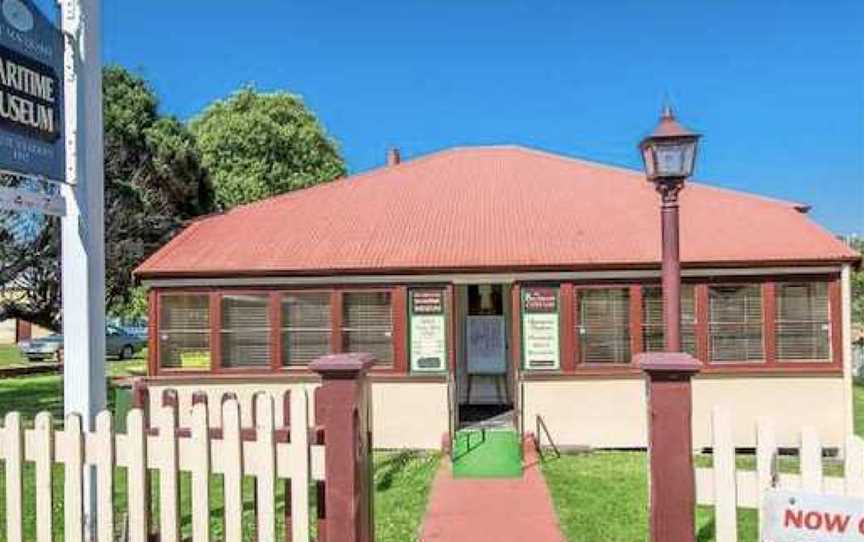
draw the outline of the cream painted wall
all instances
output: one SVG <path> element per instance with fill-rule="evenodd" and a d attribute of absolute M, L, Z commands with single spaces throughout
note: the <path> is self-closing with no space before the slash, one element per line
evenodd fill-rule
<path fill-rule="evenodd" d="M 839 377 L 728 378 L 696 378 L 693 388 L 693 419 L 694 443 L 697 448 L 710 446 L 710 418 L 712 408 L 717 404 L 729 409 L 735 422 L 733 433 L 736 445 L 742 447 L 756 447 L 755 427 L 758 416 L 771 419 L 775 428 L 777 445 L 783 447 L 798 447 L 800 443 L 800 431 L 803 426 L 814 426 L 825 447 L 842 447 L 846 434 L 845 418 L 846 410 L 844 379 Z"/>
<path fill-rule="evenodd" d="M 443 436 L 448 433 L 447 384 L 442 383 L 375 382 L 372 387 L 373 429 L 373 443 L 376 448 L 399 448 L 440 449 Z"/>
<path fill-rule="evenodd" d="M 801 427 L 808 425 L 815 426 L 825 446 L 838 447 L 842 445 L 846 432 L 845 420 L 847 405 L 843 378 L 837 377 L 748 377 L 724 378 L 703 376 L 693 381 L 693 428 L 695 448 L 710 447 L 710 416 L 714 405 L 723 405 L 731 410 L 735 424 L 734 437 L 738 447 L 755 447 L 755 425 L 757 417 L 766 416 L 774 420 L 778 446 L 798 446 Z M 536 432 L 536 414 L 541 415 L 557 444 L 566 446 L 617 447 L 646 447 L 645 383 L 640 379 L 587 379 L 566 381 L 538 381 L 525 383 L 525 431 Z"/>
<path fill-rule="evenodd" d="M 645 405 L 644 382 L 639 379 L 585 379 L 561 381 L 530 381 L 524 383 L 524 428 L 526 432 L 536 432 L 536 416 L 541 415 L 556 444 L 567 446 L 586 446 L 602 448 L 646 447 Z"/>
<path fill-rule="evenodd" d="M 372 388 L 373 446 L 379 448 L 440 449 L 442 436 L 448 433 L 447 384 L 443 382 L 403 382 L 374 382 Z M 269 393 L 277 398 L 275 406 L 275 420 L 278 427 L 284 423 L 281 398 L 286 390 L 305 392 L 309 400 L 310 412 L 314 412 L 314 391 L 318 383 L 250 382 L 223 384 L 173 384 L 163 385 L 151 384 L 150 391 L 151 417 L 154 425 L 162 423 L 159 417 L 162 393 L 167 387 L 178 390 L 180 427 L 190 427 L 192 394 L 201 389 L 207 391 L 211 426 L 221 427 L 222 414 L 219 405 L 223 395 L 230 392 L 237 395 L 241 409 L 241 422 L 244 427 L 251 427 L 253 397 L 260 392 Z"/>

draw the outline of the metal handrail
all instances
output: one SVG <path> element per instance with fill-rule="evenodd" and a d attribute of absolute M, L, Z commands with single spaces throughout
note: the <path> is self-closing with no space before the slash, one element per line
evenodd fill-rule
<path fill-rule="evenodd" d="M 550 445 L 553 449 L 557 458 L 561 458 L 561 454 L 550 433 L 541 415 L 537 414 L 536 417 L 536 427 L 537 449 L 542 461 L 543 458 L 542 445 L 542 435 L 544 432 Z"/>

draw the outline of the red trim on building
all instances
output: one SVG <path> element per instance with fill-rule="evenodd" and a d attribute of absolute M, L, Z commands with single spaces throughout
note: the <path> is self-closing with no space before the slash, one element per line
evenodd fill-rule
<path fill-rule="evenodd" d="M 407 288 L 404 286 L 399 286 L 394 288 L 392 292 L 391 303 L 393 327 L 393 350 L 394 354 L 393 367 L 393 371 L 396 373 L 406 374 L 410 372 L 408 348 L 408 334 L 407 327 L 408 309 Z"/>
<path fill-rule="evenodd" d="M 560 286 L 559 292 L 561 301 L 559 310 L 560 320 L 561 350 L 560 354 L 561 362 L 561 372 L 565 373 L 570 373 L 574 372 L 576 368 L 578 342 L 575 331 L 576 327 L 575 321 L 576 317 L 575 296 L 574 288 L 572 283 L 565 283 Z"/>
<path fill-rule="evenodd" d="M 842 296 L 839 274 L 802 277 L 742 277 L 690 280 L 695 287 L 697 356 L 704 365 L 703 373 L 711 375 L 783 375 L 833 375 L 842 373 Z M 373 368 L 372 374 L 400 376 L 411 380 L 408 322 L 408 285 L 358 287 L 336 286 L 329 288 L 260 288 L 253 292 L 270 294 L 271 346 L 273 354 L 270 367 L 229 369 L 222 366 L 221 339 L 221 298 L 223 293 L 251 292 L 247 289 L 224 288 L 154 289 L 149 293 L 150 339 L 149 374 L 161 376 L 199 376 L 219 374 L 258 376 L 289 373 L 301 377 L 309 371 L 305 368 L 292 368 L 287 372 L 281 353 L 281 297 L 289 291 L 331 291 L 331 311 L 332 320 L 331 349 L 335 352 L 342 350 L 342 300 L 344 292 L 361 291 L 388 291 L 392 294 L 394 357 L 393 366 Z M 832 359 L 828 360 L 806 360 L 786 361 L 777 359 L 776 344 L 776 282 L 814 280 L 828 282 L 829 293 Z M 708 286 L 716 284 L 760 284 L 763 298 L 763 339 L 765 346 L 765 360 L 743 362 L 712 362 L 708 359 L 710 335 Z M 642 373 L 630 363 L 580 363 L 579 310 L 579 295 L 582 290 L 615 287 L 630 289 L 630 344 L 633 357 L 644 350 L 642 327 L 642 287 L 657 285 L 654 281 L 637 283 L 630 280 L 611 280 L 602 282 L 584 283 L 563 281 L 559 283 L 559 308 L 561 340 L 561 371 L 544 371 L 548 378 L 630 377 Z M 209 292 L 211 327 L 211 372 L 159 368 L 159 307 L 161 295 Z M 460 345 L 460 328 L 462 317 L 458 307 L 455 284 L 422 286 L 443 288 L 445 292 L 446 315 L 449 320 L 447 341 L 450 371 L 455 373 Z M 523 372 L 522 349 L 521 284 L 517 283 L 511 286 L 511 362 L 516 374 Z M 536 376 L 541 372 L 523 371 L 527 375 Z"/>
<path fill-rule="evenodd" d="M 764 355 L 766 364 L 772 366 L 777 364 L 776 317 L 777 304 L 776 297 L 776 283 L 767 280 L 762 286 L 763 333 Z"/>

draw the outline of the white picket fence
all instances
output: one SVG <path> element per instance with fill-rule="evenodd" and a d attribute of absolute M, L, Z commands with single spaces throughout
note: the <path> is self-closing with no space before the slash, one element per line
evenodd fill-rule
<path fill-rule="evenodd" d="M 716 406 L 712 414 L 713 467 L 695 469 L 698 505 L 713 505 L 715 513 L 715 530 L 716 542 L 734 542 L 738 540 L 737 508 L 753 508 L 759 510 L 759 527 L 763 529 L 762 510 L 762 500 L 766 490 L 775 489 L 860 497 L 864 497 L 864 440 L 854 435 L 848 437 L 843 451 L 844 465 L 844 477 L 823 476 L 822 448 L 817 430 L 811 427 L 804 427 L 801 432 L 799 455 L 800 468 L 798 473 L 781 473 L 778 467 L 778 450 L 775 442 L 773 426 L 770 419 L 759 419 L 756 427 L 757 435 L 756 470 L 737 470 L 732 431 L 732 418 L 729 410 Z"/>
<path fill-rule="evenodd" d="M 243 539 L 243 477 L 255 477 L 257 541 L 276 541 L 276 487 L 281 480 L 290 480 L 291 535 L 293 542 L 308 542 L 310 534 L 309 501 L 309 480 L 324 480 L 324 446 L 309 445 L 309 399 L 305 390 L 292 390 L 290 397 L 290 427 L 279 427 L 274 424 L 274 399 L 269 393 L 257 395 L 255 428 L 242 428 L 238 400 L 229 399 L 222 403 L 221 434 L 212 435 L 207 404 L 193 404 L 190 427 L 178 430 L 175 408 L 161 407 L 155 428 L 147 428 L 143 410 L 134 409 L 128 413 L 126 434 L 114 432 L 110 411 L 98 414 L 95 432 L 84 432 L 79 416 L 68 416 L 63 430 L 56 430 L 48 412 L 37 415 L 34 429 L 24 429 L 19 413 L 8 413 L 0 433 L 0 457 L 5 465 L 5 512 L 7 542 L 24 542 L 24 463 L 35 464 L 36 542 L 50 542 L 56 537 L 51 508 L 61 499 L 64 517 L 64 541 L 83 542 L 84 466 L 95 467 L 97 542 L 114 542 L 117 529 L 113 499 L 116 467 L 126 468 L 129 542 L 147 542 L 149 526 L 148 468 L 158 471 L 159 495 L 158 531 L 162 542 L 180 542 L 180 472 L 191 474 L 191 531 L 194 542 L 210 542 L 211 474 L 224 475 L 224 541 L 239 542 Z M 52 495 L 53 464 L 64 464 L 64 495 Z"/>

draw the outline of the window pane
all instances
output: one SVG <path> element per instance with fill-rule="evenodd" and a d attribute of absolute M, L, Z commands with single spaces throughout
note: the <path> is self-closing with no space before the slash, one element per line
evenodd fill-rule
<path fill-rule="evenodd" d="M 629 327 L 630 297 L 628 288 L 615 288 L 613 289 L 597 289 L 583 290 L 579 292 L 580 324 L 579 330 L 581 361 L 585 363 L 631 363 Z"/>
<path fill-rule="evenodd" d="M 764 359 L 762 329 L 762 298 L 760 285 L 743 285 L 741 286 L 713 286 L 709 288 L 710 338 L 710 358 L 714 361 L 749 361 Z"/>
<path fill-rule="evenodd" d="M 781 283 L 777 285 L 776 323 L 778 360 L 826 360 L 830 358 L 829 309 L 827 283 L 821 282 L 812 283 Z"/>
<path fill-rule="evenodd" d="M 643 344 L 646 352 L 659 352 L 664 350 L 665 346 L 664 337 L 662 291 L 661 287 L 644 287 L 643 292 Z M 696 330 L 695 289 L 693 285 L 681 285 L 681 338 L 683 351 L 696 357 Z"/>
<path fill-rule="evenodd" d="M 222 350 L 222 365 L 226 367 L 244 367 L 269 366 L 270 358 L 269 295 L 224 295 L 222 299 L 222 326 L 221 330 Z"/>
<path fill-rule="evenodd" d="M 282 301 L 282 357 L 284 365 L 305 365 L 318 358 L 331 352 L 330 344 L 331 338 L 331 312 L 330 293 L 326 292 L 286 293 Z"/>
<path fill-rule="evenodd" d="M 161 367 L 171 369 L 210 369 L 210 335 L 209 296 L 205 294 L 171 294 L 161 296 L 159 304 L 159 362 Z"/>
<path fill-rule="evenodd" d="M 390 292 L 353 292 L 343 294 L 343 347 L 345 352 L 371 352 L 379 363 L 390 364 L 393 360 L 392 319 L 391 297 Z"/>

